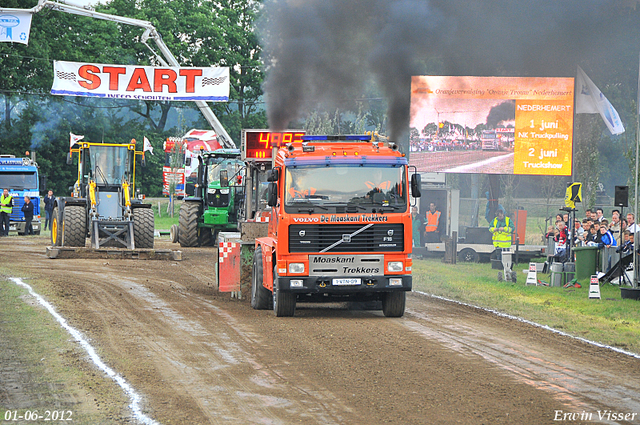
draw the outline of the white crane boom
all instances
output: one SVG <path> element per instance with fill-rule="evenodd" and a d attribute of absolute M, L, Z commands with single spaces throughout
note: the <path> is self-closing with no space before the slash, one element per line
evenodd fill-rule
<path fill-rule="evenodd" d="M 67 13 L 99 19 L 135 26 L 146 29 L 141 37 L 141 42 L 146 45 L 161 63 L 165 66 L 181 66 L 165 44 L 156 29 L 150 22 L 133 18 L 129 18 L 98 12 L 87 6 L 74 5 L 70 2 L 59 2 L 47 0 L 39 0 L 38 5 L 29 10 L 32 14 L 40 12 L 43 8 L 47 8 L 58 11 Z M 236 149 L 237 147 L 216 116 L 205 101 L 194 101 L 206 119 L 218 136 L 218 141 L 226 148 Z M 164 57 L 159 55 L 146 43 L 148 39 L 152 39 Z M 25 11 L 25 9 L 20 9 L 0 8 L 0 12 L 6 12 Z"/>

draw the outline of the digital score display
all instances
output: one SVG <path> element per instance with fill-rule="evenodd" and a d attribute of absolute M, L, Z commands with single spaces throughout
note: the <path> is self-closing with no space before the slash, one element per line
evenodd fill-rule
<path fill-rule="evenodd" d="M 294 131 L 274 132 L 266 130 L 252 130 L 248 129 L 243 131 L 242 150 L 242 160 L 249 161 L 272 161 L 273 149 L 287 144 L 293 142 L 298 142 L 302 140 L 301 137 L 306 133 L 303 131 Z"/>

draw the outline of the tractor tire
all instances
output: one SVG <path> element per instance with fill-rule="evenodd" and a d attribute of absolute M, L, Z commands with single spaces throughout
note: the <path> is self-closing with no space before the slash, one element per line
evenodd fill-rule
<path fill-rule="evenodd" d="M 75 247 L 84 247 L 86 243 L 87 225 L 87 219 L 85 207 L 74 205 L 72 206 L 66 206 L 63 211 L 62 228 L 62 246 Z"/>
<path fill-rule="evenodd" d="M 178 241 L 182 247 L 194 247 L 198 246 L 199 239 L 198 236 L 198 219 L 201 213 L 201 209 L 199 204 L 194 202 L 183 202 L 180 208 L 179 215 L 179 224 Z"/>
<path fill-rule="evenodd" d="M 389 317 L 402 317 L 404 313 L 405 309 L 406 299 L 406 292 L 402 291 L 392 292 L 385 293 L 382 302 L 382 308 L 384 316 Z"/>
<path fill-rule="evenodd" d="M 198 245 L 201 246 L 213 246 L 214 244 L 213 233 L 211 228 L 208 228 L 202 227 L 198 229 Z"/>
<path fill-rule="evenodd" d="M 252 276 L 251 299 L 251 308 L 259 310 L 265 310 L 269 308 L 271 295 L 268 289 L 265 288 L 263 284 L 262 248 L 259 245 L 255 250 Z"/>
<path fill-rule="evenodd" d="M 56 247 L 62 246 L 62 233 L 63 225 L 60 219 L 59 214 L 59 208 L 55 207 L 52 213 L 51 218 L 51 246 Z"/>
<path fill-rule="evenodd" d="M 295 293 L 287 292 L 282 292 L 278 289 L 278 285 L 277 283 L 278 279 L 277 266 L 275 266 L 273 272 L 274 283 L 273 284 L 273 309 L 277 317 L 290 317 L 294 316 L 296 305 L 296 301 L 297 297 Z"/>
<path fill-rule="evenodd" d="M 133 210 L 133 227 L 135 248 L 146 249 L 144 248 L 151 249 L 154 247 L 154 214 L 152 208 L 138 208 Z"/>

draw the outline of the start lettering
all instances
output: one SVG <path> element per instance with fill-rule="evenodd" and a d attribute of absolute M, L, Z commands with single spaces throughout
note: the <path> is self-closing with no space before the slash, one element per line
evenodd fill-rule
<path fill-rule="evenodd" d="M 83 80 L 77 82 L 84 88 L 90 90 L 96 90 L 103 84 L 103 80 L 108 82 L 109 90 L 114 91 L 118 91 L 122 83 L 126 83 L 126 91 L 133 92 L 137 90 L 150 93 L 162 93 L 165 86 L 167 89 L 168 93 L 177 93 L 177 86 L 176 81 L 180 78 L 184 78 L 185 88 L 186 93 L 195 93 L 195 78 L 201 76 L 203 72 L 199 69 L 180 69 L 177 74 L 173 69 L 159 68 L 153 69 L 153 75 L 149 75 L 144 68 L 135 68 L 130 77 L 126 77 L 126 68 L 115 66 L 104 66 L 101 70 L 99 66 L 91 65 L 84 65 L 79 68 L 78 74 Z"/>

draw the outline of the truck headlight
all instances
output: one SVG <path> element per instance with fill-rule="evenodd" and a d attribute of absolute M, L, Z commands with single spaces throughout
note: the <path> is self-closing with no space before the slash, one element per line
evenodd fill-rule
<path fill-rule="evenodd" d="M 290 263 L 288 267 L 289 267 L 289 273 L 296 274 L 304 273 L 305 272 L 305 268 L 304 263 Z"/>
<path fill-rule="evenodd" d="M 229 194 L 229 189 L 227 188 L 225 189 L 220 189 L 220 193 L 223 194 Z"/>
<path fill-rule="evenodd" d="M 399 261 L 392 261 L 394 262 L 389 262 L 387 266 L 387 270 L 390 272 L 402 272 L 403 270 L 403 262 Z"/>

